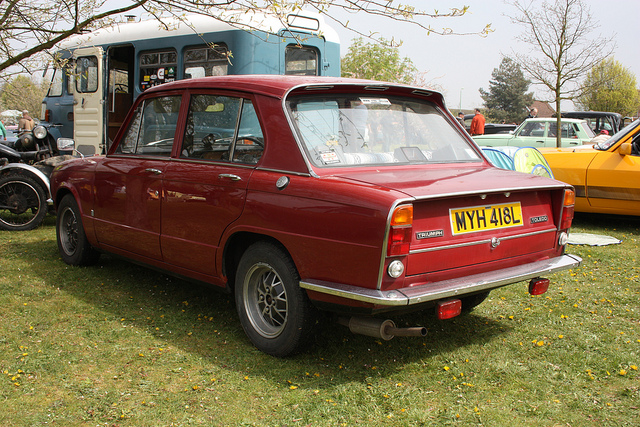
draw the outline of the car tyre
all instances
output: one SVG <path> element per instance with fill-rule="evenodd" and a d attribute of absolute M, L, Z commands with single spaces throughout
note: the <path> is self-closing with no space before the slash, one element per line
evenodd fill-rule
<path fill-rule="evenodd" d="M 0 217 L 0 229 L 10 231 L 25 231 L 37 228 L 43 221 L 48 211 L 47 202 L 47 195 L 42 185 L 32 178 L 27 176 L 16 174 L 9 174 L 0 178 Z"/>
<path fill-rule="evenodd" d="M 256 348 L 268 354 L 278 357 L 285 357 L 300 352 L 307 344 L 316 320 L 316 312 L 305 292 L 299 286 L 299 276 L 293 261 L 280 247 L 268 242 L 258 242 L 249 247 L 242 256 L 237 269 L 235 292 L 236 308 L 244 331 Z"/>
<path fill-rule="evenodd" d="M 70 265 L 77 266 L 83 266 L 95 264 L 98 261 L 100 254 L 96 249 L 92 247 L 87 238 L 85 232 L 83 225 L 79 207 L 73 195 L 69 194 L 62 198 L 57 210 L 56 235 L 59 252 L 64 262 Z"/>
<path fill-rule="evenodd" d="M 476 307 L 487 299 L 491 291 L 484 292 L 473 295 L 466 297 L 461 298 L 462 307 L 461 308 L 462 312 L 468 313 L 472 311 Z"/>

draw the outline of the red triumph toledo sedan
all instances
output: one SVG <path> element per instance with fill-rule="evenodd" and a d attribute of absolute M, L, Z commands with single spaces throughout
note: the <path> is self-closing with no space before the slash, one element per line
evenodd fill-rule
<path fill-rule="evenodd" d="M 369 81 L 317 77 L 255 76 L 214 77 L 179 81 L 152 88 L 138 98 L 106 155 L 72 160 L 56 168 L 51 179 L 57 214 L 57 240 L 62 259 L 71 266 L 97 263 L 99 252 L 106 252 L 233 292 L 240 320 L 251 342 L 261 351 L 283 357 L 300 350 L 312 333 L 318 309 L 331 311 L 354 332 L 389 339 L 395 335 L 424 335 L 425 328 L 396 328 L 393 322 L 372 315 L 435 308 L 439 319 L 451 318 L 483 301 L 492 289 L 528 280 L 530 294 L 544 293 L 550 282 L 540 276 L 579 265 L 581 258 L 565 254 L 566 237 L 573 217 L 574 191 L 570 185 L 546 178 L 494 168 L 445 107 L 441 94 L 415 87 Z"/>

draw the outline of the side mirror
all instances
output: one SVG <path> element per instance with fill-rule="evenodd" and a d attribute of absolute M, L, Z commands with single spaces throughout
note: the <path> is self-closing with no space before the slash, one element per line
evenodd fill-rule
<path fill-rule="evenodd" d="M 57 147 L 59 151 L 73 151 L 75 147 L 75 142 L 73 139 L 67 138 L 58 138 L 57 141 Z"/>
<path fill-rule="evenodd" d="M 622 156 L 631 155 L 632 153 L 632 147 L 631 143 L 622 143 L 619 149 L 619 154 Z"/>

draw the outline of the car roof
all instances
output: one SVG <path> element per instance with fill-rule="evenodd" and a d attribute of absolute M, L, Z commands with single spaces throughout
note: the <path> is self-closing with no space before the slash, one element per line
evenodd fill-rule
<path fill-rule="evenodd" d="M 575 118 L 587 118 L 608 117 L 616 117 L 620 120 L 622 116 L 618 113 L 609 112 L 593 111 L 578 111 L 576 112 L 567 112 L 561 113 L 562 117 Z"/>
<path fill-rule="evenodd" d="M 556 122 L 557 119 L 554 117 L 541 118 L 537 117 L 539 118 L 529 118 L 525 120 L 528 122 Z M 561 122 L 566 123 L 581 123 L 585 121 L 582 119 L 563 118 L 565 117 L 561 118 Z"/>
<path fill-rule="evenodd" d="M 437 92 L 422 88 L 407 86 L 400 84 L 367 80 L 320 76 L 272 75 L 229 75 L 225 76 L 215 76 L 181 80 L 156 86 L 145 91 L 145 93 L 153 93 L 169 90 L 192 89 L 222 89 L 251 92 L 281 98 L 292 89 L 303 86 L 315 86 L 320 87 L 327 86 L 352 85 L 366 87 L 391 87 L 407 91 L 422 91 L 442 96 Z"/>

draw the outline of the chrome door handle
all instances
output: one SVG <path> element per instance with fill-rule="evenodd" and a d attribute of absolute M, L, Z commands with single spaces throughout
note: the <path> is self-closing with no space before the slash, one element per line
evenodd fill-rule
<path fill-rule="evenodd" d="M 240 181 L 241 179 L 241 177 L 237 175 L 233 174 L 219 174 L 218 178 L 219 177 L 221 179 L 227 178 L 233 181 Z"/>
<path fill-rule="evenodd" d="M 162 172 L 161 170 L 153 168 L 148 168 L 144 170 L 147 172 L 149 172 L 154 174 L 157 175 L 161 174 Z"/>

